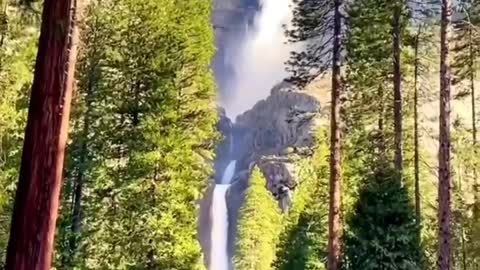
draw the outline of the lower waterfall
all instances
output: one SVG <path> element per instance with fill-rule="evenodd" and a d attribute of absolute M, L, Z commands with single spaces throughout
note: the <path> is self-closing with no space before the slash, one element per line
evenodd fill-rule
<path fill-rule="evenodd" d="M 211 248 L 209 270 L 230 270 L 230 264 L 229 255 L 227 250 L 228 246 L 228 212 L 226 198 L 226 193 L 230 185 L 230 183 L 235 173 L 236 161 L 232 160 L 228 165 L 224 173 L 220 184 L 217 184 L 214 189 L 211 210 L 212 227 L 211 234 Z"/>

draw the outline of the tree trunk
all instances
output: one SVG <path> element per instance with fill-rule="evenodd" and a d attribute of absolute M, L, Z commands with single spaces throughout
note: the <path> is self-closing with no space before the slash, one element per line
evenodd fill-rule
<path fill-rule="evenodd" d="M 475 74 L 476 70 L 475 69 L 475 50 L 474 45 L 475 41 L 473 39 L 473 27 L 471 24 L 469 27 L 469 53 L 470 63 L 469 61 L 470 77 L 471 98 L 472 114 L 472 133 L 474 146 L 477 142 L 477 136 L 476 113 L 476 103 L 475 96 L 476 98 L 475 79 L 476 81 Z"/>
<path fill-rule="evenodd" d="M 462 262 L 463 270 L 468 270 L 467 260 L 467 256 L 466 239 L 465 230 L 464 225 L 462 220 L 461 236 L 462 248 Z"/>
<path fill-rule="evenodd" d="M 3 0 L 0 0 L 0 48 L 2 48 L 4 44 L 5 40 L 6 33 L 8 28 L 7 9 L 8 3 L 4 3 Z M 0 68 L 1 66 L 1 62 L 0 63 Z"/>
<path fill-rule="evenodd" d="M 54 240 L 55 228 L 58 211 L 60 190 L 62 186 L 64 155 L 68 132 L 68 125 L 76 56 L 76 41 L 78 37 L 78 32 L 75 26 L 75 11 L 74 0 L 45 0 L 44 5 L 41 31 L 28 117 L 18 186 L 15 201 L 10 237 L 7 253 L 6 270 L 50 270 Z"/>
<path fill-rule="evenodd" d="M 86 159 L 87 161 L 88 151 L 87 138 L 89 130 L 89 126 L 90 122 L 88 108 L 87 109 L 87 114 L 84 118 L 83 142 L 82 142 L 80 155 L 80 162 L 74 188 L 73 199 L 72 222 L 71 227 L 72 237 L 69 244 L 72 258 L 70 259 L 74 259 L 78 244 L 78 239 L 80 235 L 82 222 L 82 210 L 83 190 L 85 181 Z"/>
<path fill-rule="evenodd" d="M 394 4 L 393 27 L 393 41 L 394 75 L 394 116 L 395 144 L 395 167 L 398 172 L 402 175 L 403 167 L 402 142 L 402 101 L 401 82 L 402 78 L 401 69 L 401 18 L 403 6 L 403 0 L 399 0 Z"/>
<path fill-rule="evenodd" d="M 478 156 L 477 149 L 477 137 L 476 114 L 476 99 L 475 78 L 475 53 L 474 49 L 473 30 L 473 26 L 469 24 L 469 54 L 470 86 L 471 99 L 472 125 L 472 132 L 473 146 L 476 156 Z M 474 191 L 475 201 L 473 209 L 474 218 L 478 219 L 480 212 L 479 206 L 480 200 L 480 183 L 478 183 L 477 164 L 474 164 L 473 168 L 474 186 Z"/>
<path fill-rule="evenodd" d="M 85 183 L 85 175 L 87 171 L 87 162 L 89 154 L 88 141 L 89 143 L 88 137 L 91 130 L 90 126 L 92 119 L 93 102 L 94 102 L 93 98 L 95 85 L 94 78 L 98 63 L 96 60 L 89 69 L 88 74 L 88 82 L 86 88 L 85 98 L 86 110 L 83 120 L 82 142 L 80 150 L 80 160 L 78 168 L 78 172 L 75 183 L 73 194 L 73 203 L 72 218 L 71 231 L 73 235 L 69 243 L 71 254 L 73 259 L 77 250 L 78 244 L 78 239 L 80 235 L 82 226 L 82 213 L 83 191 Z"/>
<path fill-rule="evenodd" d="M 379 153 L 379 162 L 383 162 L 387 160 L 387 154 L 385 134 L 385 99 L 383 85 L 380 85 L 377 90 L 377 95 L 379 104 L 378 105 L 378 111 L 377 130 L 378 128 L 377 141 L 377 146 Z"/>
<path fill-rule="evenodd" d="M 451 155 L 450 128 L 450 114 L 451 82 L 450 51 L 449 46 L 452 10 L 451 0 L 442 0 L 441 31 L 440 81 L 440 110 L 439 133 L 439 168 L 438 199 L 439 203 L 438 212 L 439 232 L 438 259 L 437 264 L 439 270 L 451 270 Z"/>
<path fill-rule="evenodd" d="M 419 46 L 421 30 L 421 26 L 419 26 L 417 34 L 415 38 L 414 51 L 414 108 L 414 173 L 415 203 L 416 223 L 419 227 L 421 223 L 421 208 L 420 185 L 420 167 L 419 144 L 419 133 L 418 110 L 418 95 L 419 89 L 418 85 L 419 75 L 419 66 L 420 62 L 418 52 L 419 54 Z"/>
<path fill-rule="evenodd" d="M 342 87 L 340 66 L 341 48 L 341 15 L 340 10 L 341 4 L 341 0 L 335 0 L 334 4 L 335 8 L 334 13 L 334 28 L 333 51 L 332 76 L 331 109 L 331 126 L 330 165 L 330 190 L 329 225 L 328 256 L 328 270 L 339 270 L 341 262 L 341 236 L 342 232 L 341 211 L 341 134 L 340 95 Z"/>

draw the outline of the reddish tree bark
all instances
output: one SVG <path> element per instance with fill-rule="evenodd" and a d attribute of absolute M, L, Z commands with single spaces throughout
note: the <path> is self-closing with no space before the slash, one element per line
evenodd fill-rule
<path fill-rule="evenodd" d="M 52 254 L 60 191 L 62 185 L 64 156 L 66 143 L 76 56 L 76 45 L 78 37 L 78 32 L 75 25 L 76 0 L 45 0 L 42 19 L 42 24 L 28 116 L 19 180 L 16 196 L 9 243 L 7 253 L 6 270 L 47 270 L 51 269 Z"/>
<path fill-rule="evenodd" d="M 395 144 L 395 155 L 394 161 L 396 170 L 401 174 L 403 170 L 403 164 L 402 141 L 403 137 L 402 130 L 402 96 L 401 83 L 402 79 L 401 66 L 401 19 L 403 4 L 403 0 L 397 0 L 394 5 L 393 24 L 393 37 L 394 79 L 393 83 L 394 87 L 394 124 L 395 138 L 394 136 Z"/>
<path fill-rule="evenodd" d="M 341 17 L 340 8 L 342 4 L 342 0 L 335 0 L 334 5 L 334 35 L 333 44 L 332 77 L 331 106 L 331 118 L 330 171 L 330 191 L 329 220 L 328 260 L 328 270 L 336 270 L 340 268 L 341 260 L 341 236 L 342 232 L 341 209 L 341 134 L 340 95 L 342 87 L 340 66 L 341 40 Z"/>
<path fill-rule="evenodd" d="M 452 4 L 451 0 L 442 0 L 441 31 L 440 81 L 440 110 L 439 133 L 439 177 L 438 190 L 439 204 L 438 211 L 439 233 L 438 238 L 439 242 L 438 247 L 438 258 L 437 265 L 439 270 L 450 270 L 452 266 L 451 257 L 451 163 L 450 119 L 451 79 L 450 52 L 449 46 L 452 10 Z"/>

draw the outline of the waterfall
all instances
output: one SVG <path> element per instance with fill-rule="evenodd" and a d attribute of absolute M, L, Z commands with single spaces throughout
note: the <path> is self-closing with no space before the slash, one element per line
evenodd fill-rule
<path fill-rule="evenodd" d="M 211 236 L 211 249 L 209 269 L 212 270 L 230 270 L 230 262 L 227 249 L 228 247 L 228 213 L 226 197 L 226 193 L 230 185 L 230 183 L 234 175 L 237 161 L 233 160 L 228 165 L 224 173 L 220 184 L 217 184 L 214 189 L 211 210 L 212 225 Z"/>
<path fill-rule="evenodd" d="M 293 49 L 292 45 L 287 43 L 284 26 L 291 24 L 292 8 L 292 0 L 257 0 L 260 6 L 260 10 L 256 14 L 251 26 L 246 25 L 247 31 L 245 38 L 240 42 L 243 44 L 234 44 L 240 48 L 232 49 L 231 55 L 227 53 L 234 74 L 233 78 L 226 78 L 226 89 L 221 89 L 225 96 L 221 101 L 221 106 L 225 108 L 228 116 L 234 122 L 236 116 L 251 108 L 254 104 L 268 96 L 273 86 L 285 79 L 288 75 L 285 69 L 285 62 L 289 59 L 290 53 Z"/>
<path fill-rule="evenodd" d="M 227 115 L 234 123 L 236 116 L 251 108 L 254 104 L 268 96 L 273 86 L 282 81 L 287 75 L 284 64 L 288 59 L 293 48 L 287 42 L 284 32 L 284 25 L 289 25 L 292 14 L 292 0 L 215 0 L 219 6 L 243 2 L 243 14 L 248 20 L 240 20 L 244 25 L 237 24 L 229 26 L 229 34 L 225 34 L 225 29 L 219 30 L 217 34 L 223 33 L 225 39 L 220 39 L 223 44 L 222 51 L 217 57 L 222 57 L 221 65 L 215 71 L 217 79 L 220 75 L 222 97 L 219 104 L 226 110 Z M 233 159 L 227 166 L 220 182 L 214 188 L 212 202 L 210 210 L 211 224 L 210 253 L 208 265 L 209 270 L 230 270 L 230 257 L 228 251 L 229 240 L 228 235 L 229 228 L 226 195 L 235 172 L 237 162 Z M 234 153 L 238 147 L 233 144 L 233 135 L 230 139 L 229 154 L 231 158 L 239 153 Z M 252 25 L 250 25 L 252 12 L 248 11 L 249 6 L 261 7 L 255 13 Z M 222 14 L 225 10 L 220 9 L 218 18 L 222 18 Z M 252 3 L 256 1 L 257 5 L 248 5 Z M 235 32 L 239 34 L 231 34 Z"/>

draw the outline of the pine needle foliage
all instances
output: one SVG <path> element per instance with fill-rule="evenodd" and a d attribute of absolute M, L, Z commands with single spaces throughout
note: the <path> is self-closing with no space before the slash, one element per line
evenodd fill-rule
<path fill-rule="evenodd" d="M 244 205 L 240 209 L 236 247 L 233 263 L 235 269 L 254 270 L 267 270 L 272 269 L 271 266 L 275 259 L 275 252 L 282 226 L 282 217 L 277 203 L 274 199 L 270 192 L 266 189 L 265 180 L 259 169 L 257 167 L 253 172 L 250 181 L 250 185 L 246 193 Z"/>
<path fill-rule="evenodd" d="M 399 178 L 393 169 L 388 169 L 388 165 L 379 166 L 378 171 L 366 177 L 362 187 L 360 187 L 359 196 L 352 212 L 346 219 L 348 228 L 345 237 L 345 248 L 344 269 L 363 269 L 367 270 L 380 269 L 402 269 L 407 270 L 422 269 L 422 255 L 418 230 L 415 220 L 414 208 L 411 204 L 407 189 L 400 183 Z"/>

